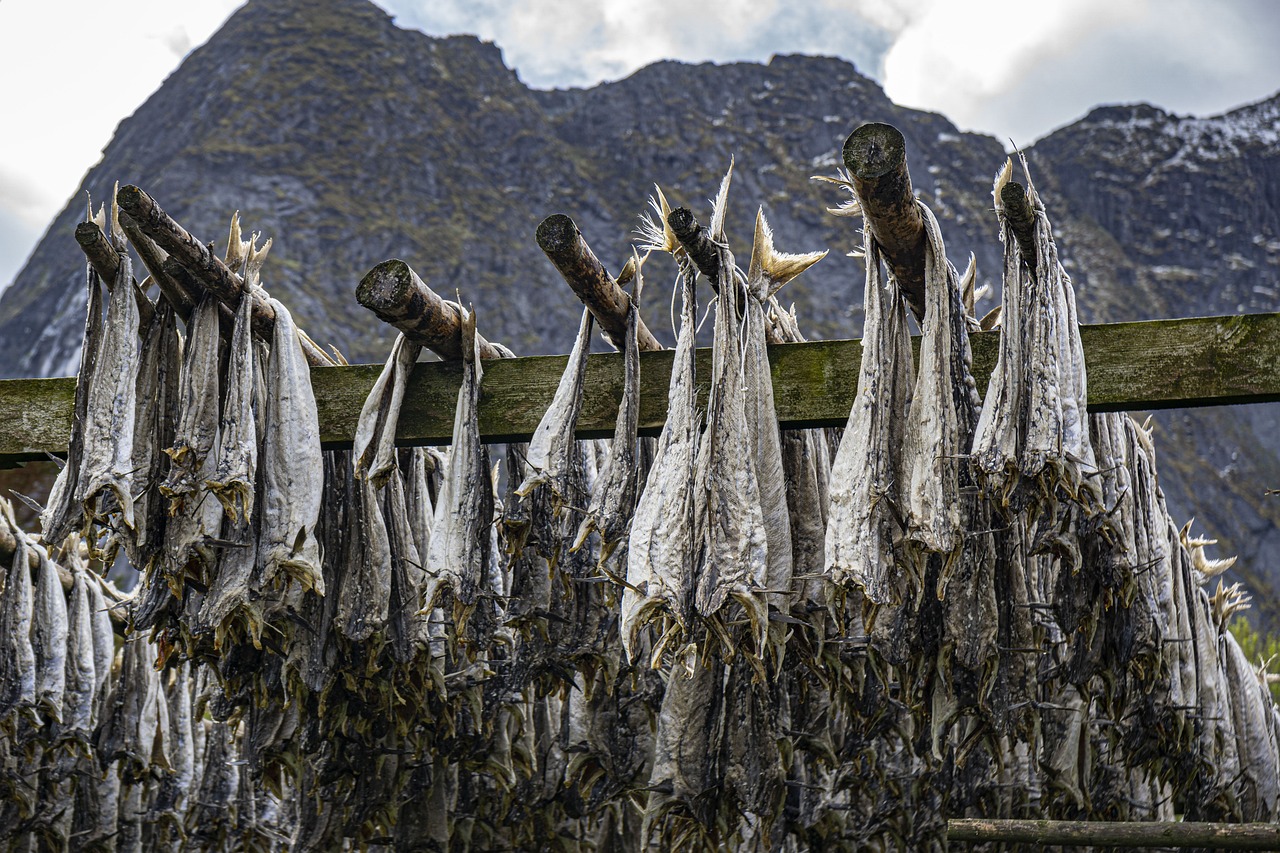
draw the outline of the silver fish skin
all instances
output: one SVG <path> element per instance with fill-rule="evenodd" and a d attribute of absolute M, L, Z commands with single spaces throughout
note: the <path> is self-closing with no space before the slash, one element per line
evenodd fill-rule
<path fill-rule="evenodd" d="M 220 394 L 218 381 L 221 350 L 219 304 L 217 298 L 207 293 L 195 308 L 188 328 L 181 374 L 179 412 L 173 448 L 168 450 L 172 463 L 169 475 L 161 488 L 162 493 L 181 506 L 195 493 L 199 484 L 211 475 L 201 476 L 206 457 L 217 449 L 218 413 Z"/>
<path fill-rule="evenodd" d="M 139 364 L 138 334 L 140 325 L 138 309 L 133 292 L 131 263 L 127 252 L 121 252 L 118 270 L 110 290 L 104 323 L 105 327 L 95 362 L 95 374 L 91 381 L 87 420 L 85 426 L 84 460 L 81 475 L 85 483 L 81 500 L 88 506 L 101 492 L 110 491 L 118 504 L 123 524 L 131 530 L 134 526 L 132 485 L 137 373 Z"/>
<path fill-rule="evenodd" d="M 93 641 L 94 669 L 97 682 L 96 696 L 104 699 L 116 655 L 115 646 L 115 637 L 107 602 L 100 583 L 94 576 L 86 575 L 89 599 Z M 95 723 L 99 719 L 95 711 Z"/>
<path fill-rule="evenodd" d="M 456 409 L 448 470 L 437 498 L 428 553 L 424 565 L 427 575 L 423 609 L 434 607 L 438 595 L 447 587 L 466 608 L 473 607 L 482 586 L 489 560 L 490 527 L 492 523 L 493 501 L 487 451 L 479 439 L 478 404 L 483 368 L 478 356 L 475 311 L 465 311 L 463 318 L 463 376 Z"/>
<path fill-rule="evenodd" d="M 0 596 L 0 636 L 6 646 L 0 656 L 0 720 L 4 720 L 17 709 L 33 707 L 36 701 L 36 658 L 31 639 L 33 617 L 34 597 L 28 560 L 29 543 L 26 536 L 14 521 L 12 506 L 8 501 L 0 500 L 0 523 L 8 526 L 17 543 Z"/>
<path fill-rule="evenodd" d="M 1244 820 L 1270 822 L 1276 819 L 1277 798 L 1280 793 L 1280 766 L 1277 762 L 1277 747 L 1269 688 L 1259 680 L 1234 636 L 1227 630 L 1220 635 L 1220 650 L 1232 712 L 1240 771 L 1240 793 Z"/>
<path fill-rule="evenodd" d="M 73 582 L 68 604 L 68 633 L 61 732 L 67 737 L 84 740 L 92 733 L 94 700 L 97 684 L 91 603 L 85 569 L 73 569 Z"/>
<path fill-rule="evenodd" d="M 601 538 L 601 561 L 605 560 L 626 536 L 634 514 L 639 491 L 639 475 L 637 458 L 640 366 L 637 335 L 638 313 L 636 304 L 629 300 L 626 332 L 624 340 L 624 385 L 609 453 L 596 483 L 591 488 L 591 502 L 573 545 L 574 550 L 581 547 L 592 530 L 599 531 Z M 641 288 L 638 263 L 636 291 Z"/>
<path fill-rule="evenodd" d="M 167 503 L 159 488 L 167 474 L 170 459 L 163 450 L 173 446 L 181 367 L 181 342 L 178 334 L 176 313 L 167 299 L 161 299 L 144 338 L 138 372 L 133 456 L 135 529 L 132 536 L 125 536 L 126 551 L 132 564 L 145 572 L 151 570 L 153 561 L 161 549 L 168 515 Z"/>
<path fill-rule="evenodd" d="M 907 481 L 908 535 L 931 551 L 950 555 L 960 547 L 964 521 L 961 511 L 960 491 L 963 457 L 970 447 L 979 405 L 978 391 L 970 371 L 971 356 L 957 272 L 947 260 L 940 228 L 928 206 L 919 203 L 926 237 L 926 308 L 920 356 L 920 366 L 909 410 L 903 466 Z"/>
<path fill-rule="evenodd" d="M 355 486 L 357 504 L 355 511 L 358 529 L 355 533 L 357 545 L 350 550 L 345 574 L 338 592 L 337 623 L 344 636 L 356 641 L 363 641 L 386 628 L 392 581 L 392 555 L 387 522 L 384 517 L 377 489 L 368 479 L 356 479 Z"/>
<path fill-rule="evenodd" d="M 768 540 L 747 416 L 738 307 L 747 296 L 732 277 L 735 267 L 731 253 L 721 247 L 720 269 L 728 273 L 720 279 L 716 315 L 711 388 L 705 431 L 699 449 L 695 479 L 695 512 L 699 512 L 705 553 L 696 584 L 695 605 L 702 617 L 715 616 L 731 597 L 742 603 L 758 641 L 757 653 L 762 653 L 768 626 L 767 605 L 763 591 L 768 589 Z"/>
<path fill-rule="evenodd" d="M 37 544 L 33 546 L 39 558 L 35 585 L 31 629 L 31 641 L 36 662 L 35 693 L 37 706 L 41 713 L 61 723 L 63 719 L 63 701 L 65 692 L 69 625 L 66 599 L 62 590 L 56 567 L 43 547 Z"/>
<path fill-rule="evenodd" d="M 66 464 L 59 473 L 51 489 L 50 495 L 40 519 L 43 540 L 48 547 L 57 548 L 75 528 L 80 527 L 83 517 L 82 492 L 78 492 L 84 453 L 84 442 L 90 395 L 91 378 L 94 372 L 99 344 L 102 334 L 102 290 L 100 277 L 90 264 L 86 264 L 87 307 L 73 411 L 73 422 Z"/>
<path fill-rule="evenodd" d="M 265 566 L 265 574 L 269 581 L 281 570 L 298 580 L 302 587 L 323 595 L 325 591 L 315 530 L 321 508 L 324 475 L 317 410 L 310 379 L 310 369 L 303 354 L 297 330 L 287 309 L 277 299 L 268 300 L 277 317 L 268 367 L 264 437 L 261 455 L 263 512 L 259 536 L 259 559 Z"/>
<path fill-rule="evenodd" d="M 588 309 L 584 309 L 577 336 L 552 401 L 539 423 L 528 445 L 527 463 L 532 472 L 516 491 L 517 496 L 526 497 L 540 484 L 548 482 L 555 498 L 561 501 L 572 501 L 576 497 L 567 494 L 569 477 L 578 453 L 574 435 L 582 404 L 582 390 L 587 357 L 590 350 L 590 335 L 594 319 Z"/>
<path fill-rule="evenodd" d="M 628 541 L 626 584 L 621 601 L 620 636 L 625 652 L 632 661 L 640 629 L 663 608 L 687 631 L 691 626 L 692 573 L 690 569 L 697 532 L 691 493 L 694 480 L 699 424 L 696 402 L 693 347 L 696 324 L 695 269 L 687 262 L 681 274 L 682 312 L 669 389 L 668 416 L 659 437 L 655 457 L 635 510 Z"/>
<path fill-rule="evenodd" d="M 356 473 L 358 477 L 367 477 L 379 488 L 385 484 L 395 465 L 395 438 L 399 414 L 408 381 L 422 348 L 400 335 L 395 342 L 385 365 L 364 403 L 357 423 L 353 445 Z"/>
<path fill-rule="evenodd" d="M 245 517 L 236 522 L 224 524 L 224 539 L 231 543 L 219 549 L 213 581 L 202 601 L 196 618 L 188 621 L 192 634 L 214 633 L 215 646 L 219 646 L 230 625 L 229 621 L 234 615 L 243 620 L 253 638 L 259 639 L 264 626 L 263 603 L 251 595 L 252 580 L 257 563 L 258 541 L 251 518 Z"/>
<path fill-rule="evenodd" d="M 872 604 L 883 605 L 893 601 L 894 543 L 901 533 L 898 522 L 902 477 L 898 468 L 912 389 L 912 356 L 905 309 L 896 284 L 882 275 L 880 250 L 867 229 L 865 242 L 866 274 L 863 350 L 857 395 L 831 470 L 830 499 L 825 544 L 824 571 L 834 583 L 857 585 Z"/>
<path fill-rule="evenodd" d="M 408 509 L 408 517 L 414 540 L 414 544 L 420 557 L 429 553 L 432 522 L 435 510 L 431 493 L 430 476 L 441 463 L 427 448 L 415 447 L 410 450 L 410 463 L 405 473 L 406 501 Z"/>
<path fill-rule="evenodd" d="M 258 282 L 265 249 L 258 253 L 252 247 L 245 267 L 244 288 L 235 316 L 226 376 L 227 386 L 220 425 L 216 467 L 213 476 L 204 483 L 222 505 L 226 516 L 232 523 L 249 517 L 253 510 L 258 451 L 255 394 L 258 372 L 255 362 L 255 347 L 252 332 L 252 293 Z"/>
<path fill-rule="evenodd" d="M 426 579 L 415 538 L 404 479 L 398 469 L 392 468 L 384 492 L 384 515 L 390 547 L 390 568 L 388 590 L 388 622 L 393 653 L 402 662 L 408 662 L 429 645 L 430 637 L 426 615 L 420 612 Z"/>

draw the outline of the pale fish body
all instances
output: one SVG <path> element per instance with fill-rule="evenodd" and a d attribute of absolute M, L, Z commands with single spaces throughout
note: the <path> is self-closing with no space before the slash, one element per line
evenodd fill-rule
<path fill-rule="evenodd" d="M 746 408 L 747 404 L 737 306 L 746 296 L 733 277 L 734 264 L 732 255 L 722 247 L 719 298 L 716 311 L 711 388 L 706 428 L 700 445 L 695 478 L 695 511 L 701 515 L 704 555 L 695 590 L 695 606 L 703 617 L 715 616 L 731 597 L 742 604 L 757 638 L 756 653 L 762 653 L 768 626 L 767 606 L 763 591 L 768 588 L 768 541 Z"/>
<path fill-rule="evenodd" d="M 836 583 L 857 585 L 872 604 L 890 604 L 895 570 L 894 545 L 901 531 L 897 519 L 899 514 L 901 479 L 897 464 L 904 439 L 904 426 L 911 396 L 911 351 L 905 309 L 895 282 L 884 280 L 879 249 L 868 233 L 865 248 L 867 270 L 865 295 L 863 351 L 857 395 L 832 467 L 824 571 Z"/>
<path fill-rule="evenodd" d="M 121 251 L 119 267 L 110 291 L 104 323 L 105 327 L 95 362 L 95 372 L 91 381 L 84 444 L 84 460 L 81 475 L 86 481 L 81 499 L 87 510 L 96 497 L 105 491 L 113 494 L 125 527 L 134 528 L 132 482 L 134 465 L 132 460 L 136 411 L 135 397 L 139 362 L 138 334 L 139 330 L 139 315 L 133 292 L 131 263 L 127 251 Z"/>
<path fill-rule="evenodd" d="M 354 529 L 348 533 L 354 538 L 354 547 L 347 549 L 347 565 L 338 591 L 337 622 L 340 631 L 351 640 L 363 641 L 386 628 L 392 581 L 392 554 L 387 521 L 384 517 L 377 489 L 369 479 L 357 478 L 355 484 Z"/>
<path fill-rule="evenodd" d="M 951 555 L 960 547 L 965 520 L 961 511 L 961 479 L 979 405 L 976 385 L 970 372 L 971 359 L 965 316 L 957 273 L 947 260 L 940 228 L 930 209 L 923 203 L 919 204 L 925 228 L 926 307 L 920 356 L 920 367 L 909 411 L 903 466 L 907 478 L 907 501 L 908 535 L 931 551 Z"/>
<path fill-rule="evenodd" d="M 157 568 L 152 564 L 162 547 L 168 514 L 166 501 L 159 488 L 166 477 L 170 460 L 164 449 L 171 447 L 174 441 L 181 369 L 181 347 L 175 311 L 167 299 L 161 299 L 144 338 L 138 372 L 133 457 L 135 531 L 125 541 L 129 558 L 140 570 L 150 573 Z"/>
<path fill-rule="evenodd" d="M 1275 821 L 1277 810 L 1277 797 L 1280 793 L 1280 766 L 1277 762 L 1277 747 L 1269 690 L 1258 678 L 1235 638 L 1228 630 L 1220 635 L 1220 652 L 1223 662 L 1237 743 L 1237 751 L 1240 769 L 1240 792 L 1244 821 Z"/>
<path fill-rule="evenodd" d="M 520 496 L 526 496 L 539 484 L 548 483 L 556 500 L 572 502 L 576 497 L 566 494 L 571 472 L 578 460 L 578 448 L 574 440 L 574 434 L 582 403 L 582 390 L 587 357 L 590 349 L 590 336 L 593 320 L 589 310 L 585 308 L 575 342 L 551 403 L 537 427 L 529 443 L 527 461 L 532 473 L 515 492 Z"/>
<path fill-rule="evenodd" d="M 31 630 L 31 641 L 36 663 L 36 700 L 38 709 L 59 722 L 63 721 L 63 704 L 66 681 L 67 653 L 69 629 L 66 599 L 62 590 L 56 568 L 43 547 L 35 544 L 34 548 L 39 559 L 35 586 Z"/>
<path fill-rule="evenodd" d="M 69 534 L 81 524 L 83 513 L 80 473 L 83 463 L 85 434 L 90 396 L 91 379 L 94 372 L 99 344 L 102 334 L 102 291 L 100 278 L 91 265 L 87 264 L 87 304 L 85 328 L 82 343 L 73 412 L 73 420 L 66 465 L 60 471 L 51 489 L 50 495 L 40 519 L 43 540 L 48 547 L 59 547 Z"/>
<path fill-rule="evenodd" d="M 628 540 L 626 583 L 621 602 L 620 633 L 624 649 L 631 659 L 638 633 L 659 609 L 665 608 L 683 628 L 688 629 L 692 573 L 690 567 L 696 533 L 692 495 L 699 428 L 695 394 L 693 346 L 696 323 L 696 304 L 693 291 L 696 274 L 689 265 L 681 274 L 682 312 L 669 389 L 668 414 L 644 488 L 637 503 Z"/>
<path fill-rule="evenodd" d="M 476 322 L 474 312 L 467 311 L 463 320 L 463 378 L 456 408 L 448 470 L 437 498 L 425 568 L 428 575 L 423 604 L 428 608 L 434 606 L 438 595 L 448 588 L 466 609 L 475 605 L 489 561 L 490 527 L 492 523 L 493 499 L 487 453 L 480 439 L 478 420 L 479 388 L 483 372 L 476 344 Z"/>
<path fill-rule="evenodd" d="M 276 321 L 266 380 L 267 389 L 264 437 L 261 456 L 263 509 L 259 539 L 259 560 L 265 565 L 265 575 L 269 580 L 282 570 L 317 594 L 325 594 L 316 529 L 323 498 L 323 462 L 316 405 L 310 379 L 310 370 L 302 350 L 298 332 L 287 309 L 278 301 L 270 298 Z"/>
<path fill-rule="evenodd" d="M 115 659 L 115 637 L 107 601 L 99 581 L 95 578 L 91 578 L 87 585 L 89 597 L 95 677 L 97 681 L 96 697 L 105 698 Z M 100 720 L 99 710 L 95 708 L 95 722 Z M 100 703 L 94 703 L 100 707 Z"/>
<path fill-rule="evenodd" d="M 81 567 L 73 570 L 73 583 L 68 602 L 68 634 L 61 731 L 68 736 L 84 740 L 91 734 L 94 699 L 97 688 L 94 651 L 93 623 L 86 571 Z"/>
<path fill-rule="evenodd" d="M 179 414 L 173 448 L 167 451 L 172 459 L 171 471 L 160 490 L 174 502 L 170 514 L 176 514 L 175 508 L 183 506 L 193 497 L 199 483 L 208 478 L 200 476 L 207 456 L 215 451 L 217 444 L 219 396 L 220 331 L 219 304 L 217 298 L 207 293 L 195 308 L 188 329 L 181 372 Z"/>
<path fill-rule="evenodd" d="M 34 603 L 34 597 L 28 561 L 29 543 L 13 517 L 12 506 L 6 501 L 0 501 L 0 523 L 8 526 L 17 544 L 7 572 L 3 589 L 0 593 L 0 637 L 6 645 L 0 657 L 0 721 L 17 709 L 32 707 L 36 701 L 36 658 L 31 639 Z"/>
<path fill-rule="evenodd" d="M 258 282 L 262 261 L 270 242 L 260 253 L 252 251 L 245 270 L 245 277 L 240 304 L 236 311 L 226 378 L 227 386 L 220 429 L 220 438 L 215 473 L 205 484 L 222 505 L 230 522 L 249 518 L 253 511 L 258 449 L 257 411 L 255 406 L 256 386 L 259 375 L 255 362 L 255 346 L 252 333 L 252 293 Z"/>
<path fill-rule="evenodd" d="M 377 486 L 383 486 L 395 464 L 395 438 L 399 415 L 408 381 L 422 348 L 399 335 L 385 365 L 364 403 L 357 424 L 353 445 L 356 475 L 370 479 Z"/>

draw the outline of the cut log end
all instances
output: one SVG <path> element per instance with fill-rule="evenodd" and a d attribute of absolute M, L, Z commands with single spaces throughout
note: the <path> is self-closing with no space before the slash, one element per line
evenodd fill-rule
<path fill-rule="evenodd" d="M 356 288 L 356 298 L 361 305 L 379 314 L 391 312 L 406 301 L 414 288 L 414 281 L 417 277 L 407 263 L 399 259 L 390 259 L 379 264 L 369 271 L 362 279 Z"/>
<path fill-rule="evenodd" d="M 882 123 L 869 123 L 861 126 L 848 137 L 843 147 L 843 158 L 854 179 L 874 180 L 892 173 L 906 170 L 906 150 L 904 136 L 893 126 Z"/>
<path fill-rule="evenodd" d="M 540 248 L 554 260 L 561 257 L 567 258 L 571 256 L 581 235 L 575 223 L 569 216 L 562 214 L 553 214 L 542 221 L 536 231 L 536 240 Z"/>

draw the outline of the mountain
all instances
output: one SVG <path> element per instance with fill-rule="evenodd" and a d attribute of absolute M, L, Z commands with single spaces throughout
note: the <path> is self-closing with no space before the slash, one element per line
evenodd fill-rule
<path fill-rule="evenodd" d="M 619 270 L 656 181 L 674 205 L 690 205 L 704 219 L 716 186 L 733 157 L 729 234 L 739 253 L 747 253 L 756 205 L 764 206 L 781 251 L 833 250 L 828 258 L 785 288 L 809 337 L 850 337 L 860 332 L 861 266 L 844 254 L 860 242 L 855 222 L 826 214 L 840 195 L 809 176 L 834 174 L 846 135 L 864 121 L 886 121 L 904 131 L 916 188 L 937 215 L 958 267 L 974 252 L 983 282 L 998 276 L 1001 263 L 989 188 L 1006 152 L 995 138 L 960 131 L 943 116 L 899 107 L 849 63 L 829 58 L 778 55 L 766 64 L 653 64 L 620 81 L 572 91 L 531 91 L 503 63 L 499 48 L 471 37 L 434 38 L 400 28 L 366 0 L 249 0 L 207 44 L 194 51 L 116 135 L 0 302 L 0 377 L 73 373 L 82 322 L 82 258 L 72 236 L 87 193 L 104 200 L 115 181 L 141 185 L 194 234 L 223 244 L 231 212 L 275 241 L 263 277 L 315 339 L 338 346 L 352 361 L 382 361 L 394 335 L 354 301 L 354 286 L 369 268 L 388 257 L 403 257 L 435 290 L 475 303 L 482 332 L 524 354 L 568 351 L 581 307 L 534 243 L 534 229 L 551 212 L 571 215 L 608 268 Z M 1192 120 L 1143 105 L 1102 107 L 1027 151 L 1035 181 L 1053 218 L 1086 322 L 1280 310 L 1280 97 L 1217 117 Z M 1280 503 L 1262 492 L 1280 484 L 1280 411 L 1272 405 L 1158 414 L 1162 482 L 1175 515 L 1198 517 L 1196 530 L 1222 537 L 1220 553 L 1241 553 L 1240 571 L 1258 594 L 1280 583 Z M 651 296 L 645 314 L 659 337 L 671 341 L 665 296 Z M 675 270 L 653 266 L 650 293 L 664 292 Z"/>

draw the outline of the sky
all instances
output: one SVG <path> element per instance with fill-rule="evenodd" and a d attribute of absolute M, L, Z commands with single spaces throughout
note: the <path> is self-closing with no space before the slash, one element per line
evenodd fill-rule
<path fill-rule="evenodd" d="M 1280 91 L 1280 3 L 1269 0 L 852 0 L 721 0 L 712 6 L 683 0 L 429 0 L 374 0 L 404 26 L 435 35 L 469 33 L 494 42 L 525 83 L 536 88 L 583 86 L 619 79 L 660 58 L 697 62 L 764 61 L 777 52 L 844 57 L 880 83 L 897 104 L 943 113 L 963 129 L 991 133 L 1007 145 L 1025 146 L 1101 104 L 1147 102 L 1179 114 L 1214 115 Z M 0 292 L 12 281 L 49 224 L 99 158 L 119 122 L 137 109 L 191 50 L 209 38 L 242 0 L 0 0 L 0 252 Z"/>

